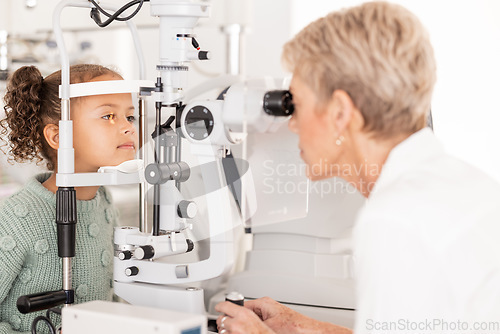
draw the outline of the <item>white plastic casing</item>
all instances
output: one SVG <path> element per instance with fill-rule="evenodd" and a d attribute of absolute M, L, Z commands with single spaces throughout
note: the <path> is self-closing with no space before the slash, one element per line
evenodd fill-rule
<path fill-rule="evenodd" d="M 274 132 L 284 123 L 288 122 L 288 117 L 277 117 L 269 115 L 264 112 L 263 105 L 265 93 L 271 90 L 279 89 L 274 79 L 267 77 L 258 79 L 254 79 L 232 85 L 226 93 L 224 103 L 222 114 L 222 120 L 226 128 L 234 132 L 261 133 L 270 132 Z"/>
<path fill-rule="evenodd" d="M 203 334 L 207 333 L 207 321 L 205 316 L 201 315 L 184 313 L 127 304 L 102 301 L 93 301 L 90 302 L 63 308 L 62 313 L 62 326 L 64 334 L 107 334 L 111 333 L 130 334 L 155 334 L 159 333 L 166 334 Z"/>
<path fill-rule="evenodd" d="M 235 140 L 231 135 L 225 125 L 222 118 L 222 112 L 224 105 L 224 101 L 220 100 L 207 100 L 203 101 L 195 101 L 187 105 L 184 109 L 184 111 L 181 116 L 181 129 L 184 137 L 193 143 L 205 145 L 203 144 L 218 146 L 224 146 L 234 144 Z M 186 119 L 193 108 L 198 106 L 201 106 L 207 109 L 213 116 L 213 128 L 210 134 L 205 138 L 201 140 L 193 139 L 186 127 Z"/>

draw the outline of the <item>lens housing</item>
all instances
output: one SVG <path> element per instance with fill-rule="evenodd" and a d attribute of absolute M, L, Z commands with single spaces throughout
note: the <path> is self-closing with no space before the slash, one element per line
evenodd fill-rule
<path fill-rule="evenodd" d="M 263 100 L 263 108 L 266 113 L 272 116 L 283 117 L 289 116 L 293 114 L 294 110 L 294 106 L 293 102 L 292 95 L 289 90 L 273 90 L 265 93 Z"/>

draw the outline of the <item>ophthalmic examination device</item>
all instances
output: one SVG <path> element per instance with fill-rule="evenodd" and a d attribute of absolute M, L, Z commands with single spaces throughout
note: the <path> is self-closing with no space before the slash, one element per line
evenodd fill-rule
<path fill-rule="evenodd" d="M 218 277 L 229 271 L 233 263 L 233 230 L 236 224 L 232 183 L 244 180 L 249 168 L 243 159 L 234 159 L 240 173 L 229 177 L 223 162 L 231 146 L 243 142 L 247 132 L 273 132 L 293 113 L 292 96 L 274 80 L 264 79 L 245 81 L 234 77 L 222 82 L 226 89 L 221 99 L 196 101 L 196 94 L 186 94 L 188 65 L 192 61 L 209 59 L 210 53 L 201 49 L 192 31 L 199 18 L 209 17 L 209 3 L 186 0 L 134 0 L 120 8 L 85 0 L 63 0 L 56 6 L 53 17 L 53 28 L 60 53 L 62 73 L 61 97 L 60 144 L 58 155 L 56 223 L 58 239 L 58 253 L 62 260 L 62 290 L 39 293 L 18 298 L 18 309 L 24 313 L 53 308 L 62 304 L 68 306 L 74 303 L 71 264 L 75 255 L 76 205 L 75 187 L 130 184 L 140 184 L 140 227 L 115 227 L 114 293 L 133 306 L 121 303 L 92 302 L 62 309 L 62 330 L 67 334 L 90 332 L 140 332 L 206 333 L 206 315 L 203 290 L 184 285 Z M 97 173 L 75 173 L 70 98 L 114 93 L 136 93 L 138 100 L 140 144 L 138 159 L 125 162 L 118 166 L 102 166 Z M 61 12 L 67 7 L 90 8 L 91 16 L 98 25 L 103 27 L 115 20 L 126 22 L 130 29 L 139 61 L 140 81 L 110 81 L 74 84 L 69 83 L 69 63 L 60 23 Z M 131 19 L 148 1 L 151 15 L 159 18 L 159 58 L 156 67 L 158 75 L 155 81 L 144 80 L 145 66 L 138 34 Z M 169 261 L 169 256 L 194 252 L 199 252 L 197 261 Z M 189 181 L 201 190 L 191 198 L 186 198 L 180 188 Z M 154 104 L 154 130 L 147 127 L 148 103 Z M 240 199 L 239 222 L 251 214 L 244 201 Z M 183 157 L 184 145 L 196 159 L 196 165 L 186 162 Z M 125 16 L 124 11 L 137 5 L 132 14 Z M 50 329 L 55 330 L 48 317 L 44 317 Z M 108 17 L 103 23 L 101 14 Z M 170 314 L 160 308 L 174 311 Z M 191 179 L 197 173 L 199 178 Z"/>

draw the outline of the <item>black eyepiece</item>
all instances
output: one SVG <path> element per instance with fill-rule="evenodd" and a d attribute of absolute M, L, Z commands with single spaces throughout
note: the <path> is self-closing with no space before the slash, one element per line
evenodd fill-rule
<path fill-rule="evenodd" d="M 264 95 L 263 104 L 264 111 L 268 114 L 272 116 L 289 116 L 293 114 L 294 110 L 294 106 L 292 98 L 292 94 L 287 90 L 276 90 L 272 91 L 269 91 Z"/>

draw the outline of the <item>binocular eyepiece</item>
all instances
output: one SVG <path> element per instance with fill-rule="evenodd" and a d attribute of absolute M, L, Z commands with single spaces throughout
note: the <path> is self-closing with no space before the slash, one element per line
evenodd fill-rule
<path fill-rule="evenodd" d="M 294 106 L 292 98 L 292 94 L 287 90 L 275 90 L 273 91 L 269 91 L 265 93 L 263 101 L 263 108 L 266 113 L 272 116 L 277 116 L 284 117 L 292 115 L 294 111 Z"/>

